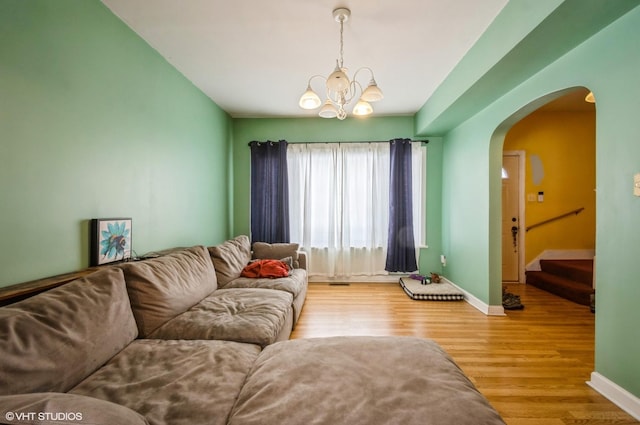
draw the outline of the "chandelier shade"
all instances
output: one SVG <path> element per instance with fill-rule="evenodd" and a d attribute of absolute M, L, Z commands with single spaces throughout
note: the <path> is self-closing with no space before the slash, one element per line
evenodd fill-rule
<path fill-rule="evenodd" d="M 333 72 L 326 78 L 321 75 L 315 75 L 310 78 L 306 89 L 299 101 L 300 107 L 307 110 L 321 108 L 318 115 L 324 118 L 337 118 L 341 120 L 347 118 L 346 106 L 357 99 L 356 103 L 352 111 L 354 115 L 363 116 L 371 114 L 374 110 L 370 103 L 382 100 L 384 96 L 376 82 L 371 68 L 365 67 L 359 68 L 354 74 L 353 80 L 350 80 L 343 62 L 343 38 L 344 22 L 350 18 L 350 10 L 345 8 L 338 8 L 333 11 L 334 19 L 340 23 L 340 52 Z M 324 104 L 318 94 L 312 89 L 311 84 L 314 79 L 320 79 L 324 80 L 325 98 Z M 361 71 L 370 73 L 370 79 L 365 89 L 356 78 Z"/>
<path fill-rule="evenodd" d="M 374 79 L 372 79 L 369 84 L 369 85 L 364 91 L 361 96 L 361 100 L 362 99 L 368 102 L 375 102 L 383 99 L 383 94 L 377 85 Z"/>
<path fill-rule="evenodd" d="M 322 103 L 320 98 L 311 88 L 309 84 L 307 89 L 301 97 L 299 102 L 299 106 L 304 109 L 315 109 L 319 107 Z"/>
<path fill-rule="evenodd" d="M 372 114 L 373 110 L 372 106 L 366 101 L 362 99 L 358 101 L 354 107 L 353 112 L 354 115 L 362 116 Z"/>
<path fill-rule="evenodd" d="M 349 81 L 348 77 L 344 71 L 336 64 L 336 67 L 332 74 L 327 78 L 327 89 L 332 92 L 341 92 L 348 89 L 349 85 Z"/>
<path fill-rule="evenodd" d="M 321 109 L 318 115 L 324 118 L 333 118 L 337 117 L 338 111 L 336 108 L 329 99 L 327 99 L 324 105 Z"/>

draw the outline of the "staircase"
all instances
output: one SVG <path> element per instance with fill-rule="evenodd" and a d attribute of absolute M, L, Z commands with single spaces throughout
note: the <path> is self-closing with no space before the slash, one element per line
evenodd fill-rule
<path fill-rule="evenodd" d="M 540 260 L 541 271 L 526 271 L 526 283 L 544 290 L 579 304 L 589 306 L 591 302 L 590 297 L 594 292 L 592 285 L 593 283 L 593 260 Z"/>

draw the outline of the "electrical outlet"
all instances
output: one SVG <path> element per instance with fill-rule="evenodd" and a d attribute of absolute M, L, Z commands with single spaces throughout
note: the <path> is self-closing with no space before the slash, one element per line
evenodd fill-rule
<path fill-rule="evenodd" d="M 446 256 L 441 254 L 440 259 L 442 266 L 446 266 Z"/>
<path fill-rule="evenodd" d="M 634 195 L 640 197 L 640 173 L 638 173 L 634 175 Z"/>

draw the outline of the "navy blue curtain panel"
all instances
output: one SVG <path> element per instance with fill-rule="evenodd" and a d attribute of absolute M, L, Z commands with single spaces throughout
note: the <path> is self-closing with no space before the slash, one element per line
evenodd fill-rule
<path fill-rule="evenodd" d="M 290 238 L 289 225 L 289 205 L 287 159 L 286 155 L 288 142 L 282 140 L 278 142 L 258 142 L 254 141 L 249 144 L 251 152 L 251 236 L 252 242 L 283 243 L 288 243 Z"/>
<path fill-rule="evenodd" d="M 412 192 L 412 157 L 411 152 L 412 144 L 410 139 L 395 139 L 390 141 L 390 181 L 389 204 L 389 225 L 387 255 L 385 270 L 392 272 L 412 272 L 417 270 L 415 246 L 413 227 Z"/>

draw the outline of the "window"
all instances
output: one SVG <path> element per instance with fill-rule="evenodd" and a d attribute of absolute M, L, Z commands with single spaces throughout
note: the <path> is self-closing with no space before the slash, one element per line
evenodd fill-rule
<path fill-rule="evenodd" d="M 289 144 L 287 155 L 289 178 L 290 223 L 291 241 L 299 243 L 309 254 L 309 275 L 326 277 L 386 274 L 384 270 L 387 244 L 389 197 L 389 145 L 385 143 L 311 143 L 311 144 Z M 414 230 L 416 247 L 424 243 L 424 177 L 425 151 L 417 142 L 412 149 L 413 155 Z"/>

